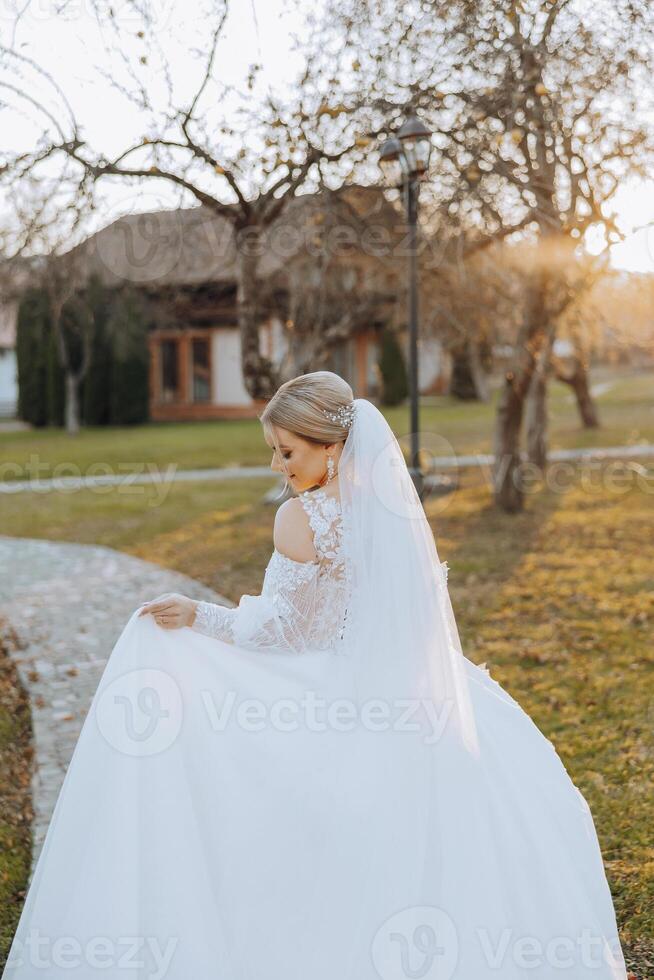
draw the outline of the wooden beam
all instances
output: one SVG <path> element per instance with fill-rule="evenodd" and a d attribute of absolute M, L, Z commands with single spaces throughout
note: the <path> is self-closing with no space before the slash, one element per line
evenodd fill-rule
<path fill-rule="evenodd" d="M 368 333 L 357 333 L 354 339 L 355 345 L 355 354 L 356 396 L 365 398 L 368 394 L 367 389 L 367 355 Z"/>
<path fill-rule="evenodd" d="M 159 341 L 153 336 L 148 336 L 149 360 L 149 414 L 152 419 L 154 416 L 155 407 L 161 400 L 160 378 L 161 374 L 160 349 Z"/>
<path fill-rule="evenodd" d="M 177 344 L 178 384 L 178 401 L 182 404 L 187 404 L 191 401 L 190 394 L 191 354 L 191 346 L 188 331 L 185 331 L 180 334 Z"/>

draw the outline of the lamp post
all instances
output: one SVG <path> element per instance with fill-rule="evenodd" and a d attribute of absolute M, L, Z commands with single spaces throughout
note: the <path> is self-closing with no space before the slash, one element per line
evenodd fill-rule
<path fill-rule="evenodd" d="M 411 115 L 395 135 L 381 145 L 379 161 L 387 186 L 402 189 L 406 208 L 408 230 L 409 326 L 409 381 L 411 442 L 409 470 L 421 500 L 424 493 L 424 476 L 420 470 L 419 448 L 418 338 L 419 316 L 417 249 L 417 223 L 420 180 L 428 170 L 431 151 L 431 133 L 416 115 Z"/>

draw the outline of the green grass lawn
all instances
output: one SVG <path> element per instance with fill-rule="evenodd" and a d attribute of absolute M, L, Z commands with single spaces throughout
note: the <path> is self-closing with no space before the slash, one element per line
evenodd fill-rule
<path fill-rule="evenodd" d="M 5 480 L 40 474 L 43 478 L 61 475 L 92 474 L 94 466 L 108 467 L 110 472 L 119 474 L 152 466 L 161 469 L 172 464 L 180 469 L 203 468 L 233 465 L 269 465 L 271 456 L 257 419 L 177 424 L 160 423 L 126 428 L 90 428 L 71 438 L 59 428 L 0 433 L 0 479 Z M 598 372 L 598 382 L 612 385 L 597 398 L 602 426 L 599 430 L 582 430 L 570 391 L 564 384 L 552 384 L 550 394 L 550 435 L 552 448 L 587 447 L 639 442 L 654 442 L 654 372 L 631 372 L 624 369 Z M 491 452 L 494 409 L 497 396 L 497 391 L 489 404 L 459 402 L 447 396 L 423 398 L 420 419 L 423 446 L 435 456 Z M 399 439 L 409 434 L 409 410 L 406 406 L 383 410 Z"/>

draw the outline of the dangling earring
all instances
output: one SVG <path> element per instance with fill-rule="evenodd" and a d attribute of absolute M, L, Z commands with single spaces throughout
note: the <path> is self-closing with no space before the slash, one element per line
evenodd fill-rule
<path fill-rule="evenodd" d="M 327 459 L 327 472 L 328 476 L 327 483 L 333 479 L 335 470 L 335 466 L 333 458 L 330 454 Z"/>

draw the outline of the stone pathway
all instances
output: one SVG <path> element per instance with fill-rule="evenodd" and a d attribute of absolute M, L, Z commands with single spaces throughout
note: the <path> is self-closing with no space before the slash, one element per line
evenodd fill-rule
<path fill-rule="evenodd" d="M 153 464 L 149 464 L 139 471 L 117 474 L 109 473 L 91 476 L 60 476 L 46 479 L 38 477 L 24 480 L 0 479 L 0 493 L 11 494 L 31 491 L 41 493 L 51 490 L 67 490 L 105 486 L 126 486 L 149 484 L 157 487 L 174 482 L 217 481 L 257 477 L 273 478 L 274 474 L 268 466 L 244 466 L 180 470 L 174 463 L 162 468 Z"/>
<path fill-rule="evenodd" d="M 32 870 L 39 853 L 63 779 L 86 714 L 113 646 L 134 608 L 164 592 L 176 591 L 210 601 L 228 602 L 208 588 L 186 576 L 105 547 L 27 539 L 0 537 L 0 616 L 15 633 L 20 646 L 11 653 L 31 702 L 35 754 L 32 787 L 34 811 Z"/>
<path fill-rule="evenodd" d="M 599 447 L 580 449 L 569 449 L 549 450 L 548 455 L 548 463 L 564 461 L 581 462 L 592 460 L 625 459 L 641 459 L 654 458 L 654 444 L 636 444 L 606 447 Z M 434 469 L 440 470 L 456 469 L 471 466 L 491 466 L 494 461 L 494 454 L 476 454 L 445 457 L 436 457 L 431 461 Z M 526 455 L 523 451 L 522 458 L 527 459 Z"/>
<path fill-rule="evenodd" d="M 57 491 L 97 487 L 142 484 L 158 487 L 175 482 L 216 481 L 249 478 L 272 478 L 273 474 L 268 466 L 249 466 L 180 470 L 171 464 L 163 470 L 154 465 L 146 466 L 144 472 L 90 476 L 63 476 L 46 479 L 37 478 L 24 480 L 0 479 L 0 494 L 10 495 L 27 492 L 43 493 L 52 490 Z M 638 444 L 582 449 L 563 449 L 549 451 L 548 458 L 549 462 L 641 458 L 654 458 L 654 444 Z M 449 471 L 467 467 L 490 467 L 495 459 L 492 454 L 461 455 L 434 457 L 430 462 L 432 471 Z M 274 490 L 275 499 L 278 492 L 277 486 Z"/>

